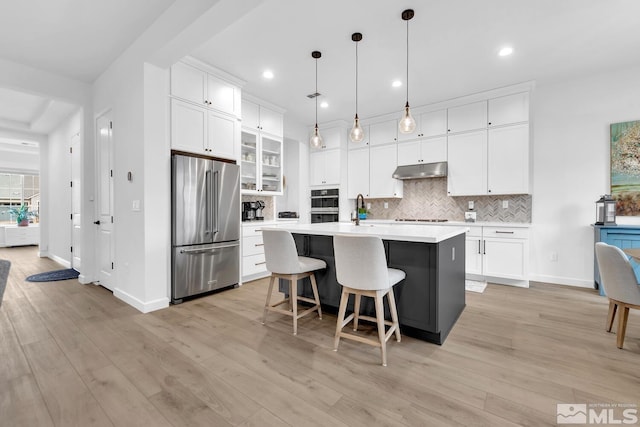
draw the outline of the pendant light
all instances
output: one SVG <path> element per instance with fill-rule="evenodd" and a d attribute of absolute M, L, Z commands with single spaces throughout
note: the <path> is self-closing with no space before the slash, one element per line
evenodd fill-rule
<path fill-rule="evenodd" d="M 355 88 L 355 104 L 356 110 L 353 127 L 350 133 L 350 138 L 352 142 L 359 142 L 363 141 L 364 137 L 364 131 L 360 125 L 358 114 L 358 44 L 362 39 L 363 37 L 361 33 L 352 33 L 352 39 L 355 43 L 356 49 L 356 64 L 355 71 L 356 69 Z"/>
<path fill-rule="evenodd" d="M 406 47 L 407 45 L 406 62 L 407 62 L 406 69 L 406 102 L 402 118 L 399 123 L 399 130 L 401 133 L 408 134 L 412 133 L 416 127 L 416 123 L 411 114 L 408 100 L 409 86 L 409 22 L 414 16 L 414 10 L 410 9 L 402 11 L 401 17 L 407 24 L 407 28 L 406 32 L 407 36 L 407 40 Z"/>
<path fill-rule="evenodd" d="M 311 147 L 317 149 L 323 147 L 323 140 L 319 132 L 317 121 L 318 98 L 319 94 L 317 88 L 317 78 L 318 74 L 317 69 L 317 61 L 321 56 L 321 51 L 313 51 L 312 56 L 315 60 L 315 97 L 315 125 L 313 134 L 310 140 Z"/>

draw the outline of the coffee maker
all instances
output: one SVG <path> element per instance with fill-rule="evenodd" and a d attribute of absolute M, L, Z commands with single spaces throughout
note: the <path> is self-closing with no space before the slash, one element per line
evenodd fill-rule
<path fill-rule="evenodd" d="M 264 201 L 259 200 L 252 202 L 242 202 L 242 221 L 264 220 L 263 214 L 263 210 L 265 206 Z"/>

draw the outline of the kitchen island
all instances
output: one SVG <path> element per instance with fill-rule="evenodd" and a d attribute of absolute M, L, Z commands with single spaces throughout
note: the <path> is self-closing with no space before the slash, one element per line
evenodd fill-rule
<path fill-rule="evenodd" d="M 373 235 L 381 237 L 384 243 L 388 267 L 400 269 L 406 272 L 406 279 L 394 287 L 400 326 L 403 334 L 438 344 L 442 344 L 465 307 L 465 227 L 458 227 L 430 225 L 419 226 L 411 225 L 355 225 L 348 223 L 318 223 L 314 224 L 287 224 L 263 227 L 266 229 L 285 229 L 293 234 L 300 255 L 321 259 L 327 263 L 327 269 L 315 272 L 320 298 L 324 310 L 336 313 L 340 302 L 341 288 L 336 279 L 333 245 L 333 236 L 337 234 L 360 235 Z M 306 280 L 300 282 L 301 294 L 308 297 L 312 296 L 311 284 Z M 363 299 L 361 309 L 368 314 L 374 314 L 373 300 Z M 282 283 L 279 289 L 285 293 L 289 287 Z M 352 300 L 347 310 L 354 310 Z M 385 316 L 389 317 L 388 306 L 385 310 Z"/>

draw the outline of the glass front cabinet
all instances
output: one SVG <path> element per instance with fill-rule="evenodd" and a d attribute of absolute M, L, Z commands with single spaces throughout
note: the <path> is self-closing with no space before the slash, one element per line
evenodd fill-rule
<path fill-rule="evenodd" d="M 243 129 L 241 135 L 241 189 L 243 194 L 267 194 L 281 195 L 283 188 L 283 142 L 281 138 L 272 137 L 257 131 L 247 129 Z"/>

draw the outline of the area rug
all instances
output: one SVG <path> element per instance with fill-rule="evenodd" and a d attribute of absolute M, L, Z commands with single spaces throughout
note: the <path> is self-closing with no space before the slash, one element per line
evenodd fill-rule
<path fill-rule="evenodd" d="M 465 290 L 468 291 L 480 293 L 483 293 L 487 285 L 487 282 L 481 281 L 465 280 Z"/>
<path fill-rule="evenodd" d="M 10 261 L 6 260 L 0 260 L 0 305 L 2 304 L 2 300 L 8 278 L 10 266 L 11 265 Z"/>
<path fill-rule="evenodd" d="M 58 270 L 32 275 L 26 278 L 26 281 L 33 282 L 44 282 L 65 280 L 79 278 L 79 272 L 74 269 L 64 269 L 62 270 Z"/>

